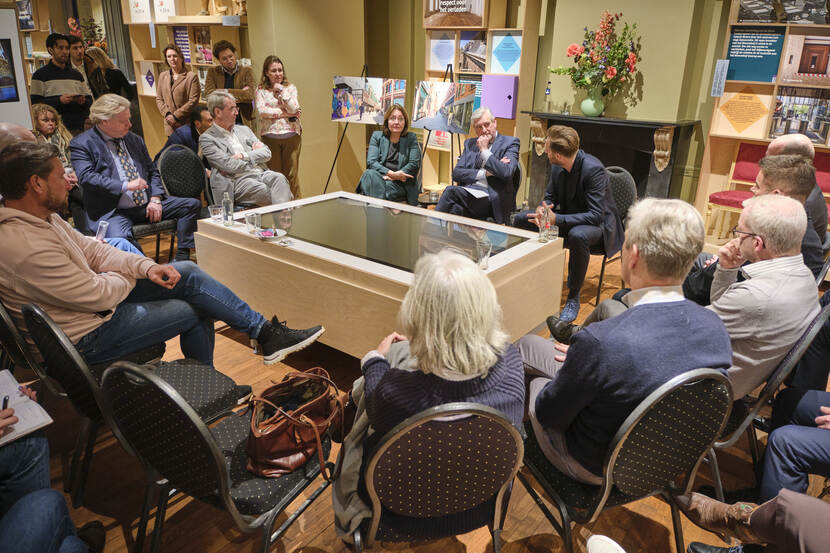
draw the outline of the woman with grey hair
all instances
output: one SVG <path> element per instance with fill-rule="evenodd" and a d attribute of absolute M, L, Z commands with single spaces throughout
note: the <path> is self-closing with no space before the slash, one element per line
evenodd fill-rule
<path fill-rule="evenodd" d="M 431 407 L 453 402 L 473 402 L 499 409 L 517 429 L 521 427 L 524 410 L 525 389 L 522 359 L 502 328 L 502 313 L 493 284 L 471 259 L 450 250 L 443 250 L 438 253 L 425 255 L 416 262 L 413 282 L 402 303 L 399 314 L 402 335 L 394 332 L 382 340 L 377 348 L 364 356 L 362 363 L 363 378 L 356 381 L 352 394 L 358 410 L 352 430 L 344 440 L 341 469 L 333 494 L 336 530 L 345 540 L 360 522 L 363 511 L 359 490 L 365 489 L 362 480 L 363 465 L 374 447 L 384 435 L 405 419 Z M 466 521 L 477 520 L 480 513 L 474 510 L 466 513 L 454 522 L 463 527 Z"/>

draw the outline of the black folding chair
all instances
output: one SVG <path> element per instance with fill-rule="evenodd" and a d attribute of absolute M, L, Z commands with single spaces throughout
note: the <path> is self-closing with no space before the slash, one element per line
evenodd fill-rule
<path fill-rule="evenodd" d="M 670 504 L 672 516 L 676 553 L 686 553 L 679 512 L 672 496 L 689 492 L 700 463 L 724 427 L 732 401 L 731 385 L 722 372 L 710 369 L 696 369 L 673 378 L 646 397 L 621 425 L 610 445 L 603 464 L 603 481 L 599 486 L 589 485 L 572 479 L 555 468 L 544 455 L 529 424 L 525 452 L 525 465 L 544 491 L 555 503 L 561 518 L 561 525 L 525 476 L 520 472 L 519 478 L 539 507 L 563 539 L 566 552 L 572 553 L 574 549 L 571 521 L 583 524 L 595 521 L 604 510 L 658 494 Z"/>
<path fill-rule="evenodd" d="M 330 484 L 325 480 L 272 535 L 271 530 L 277 518 L 321 473 L 316 457 L 299 469 L 278 478 L 259 478 L 245 468 L 248 460 L 245 446 L 250 432 L 251 413 L 227 416 L 210 428 L 177 391 L 154 371 L 126 362 L 117 362 L 104 372 L 103 385 L 104 409 L 147 469 L 167 480 L 167 489 L 163 488 L 160 497 L 153 536 L 153 553 L 159 548 L 170 487 L 228 512 L 240 530 L 246 533 L 263 532 L 261 550 L 265 552 Z M 328 458 L 331 442 L 327 436 L 323 442 L 324 457 Z M 329 472 L 333 467 L 328 463 Z"/>

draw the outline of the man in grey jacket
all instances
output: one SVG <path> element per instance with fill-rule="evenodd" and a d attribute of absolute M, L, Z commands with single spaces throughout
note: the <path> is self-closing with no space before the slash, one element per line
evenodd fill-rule
<path fill-rule="evenodd" d="M 227 92 L 216 90 L 207 97 L 207 106 L 215 123 L 199 137 L 199 144 L 203 154 L 213 169 L 209 180 L 215 201 L 221 201 L 225 192 L 229 193 L 235 202 L 251 203 L 260 206 L 285 202 L 293 199 L 288 181 L 283 174 L 268 170 L 264 164 L 272 157 L 268 147 L 258 139 L 248 127 L 235 124 L 238 109 L 235 98 Z"/>

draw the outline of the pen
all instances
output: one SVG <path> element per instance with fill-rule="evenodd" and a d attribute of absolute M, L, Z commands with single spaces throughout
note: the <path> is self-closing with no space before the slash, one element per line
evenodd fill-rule
<path fill-rule="evenodd" d="M 4 410 L 8 408 L 9 398 L 9 396 L 7 395 L 3 397 L 2 406 L 2 410 Z"/>

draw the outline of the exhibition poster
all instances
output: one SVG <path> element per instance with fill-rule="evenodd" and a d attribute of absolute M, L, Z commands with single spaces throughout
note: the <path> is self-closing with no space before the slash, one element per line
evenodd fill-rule
<path fill-rule="evenodd" d="M 14 63 L 12 53 L 11 39 L 3 37 L 0 41 L 0 103 L 11 102 L 16 102 L 20 100 L 18 92 L 17 81 L 14 68 Z"/>
<path fill-rule="evenodd" d="M 775 82 L 784 39 L 785 29 L 778 27 L 741 27 L 733 28 L 730 40 L 728 53 L 729 65 L 727 76 L 728 80 L 767 82 Z"/>
<path fill-rule="evenodd" d="M 178 46 L 182 53 L 183 60 L 186 64 L 191 62 L 191 55 L 188 36 L 188 28 L 185 26 L 173 26 L 173 40 L 175 45 Z"/>
<path fill-rule="evenodd" d="M 424 28 L 486 28 L 486 12 L 488 5 L 488 0 L 424 0 Z"/>
<path fill-rule="evenodd" d="M 484 73 L 486 65 L 486 33 L 483 31 L 461 31 L 460 36 L 458 52 L 458 71 L 465 73 Z"/>
<path fill-rule="evenodd" d="M 415 92 L 415 101 L 412 117 L 412 127 L 436 131 L 447 131 L 453 133 L 469 134 L 471 117 L 474 108 L 476 97 L 476 86 L 471 84 L 462 84 L 450 82 L 430 81 L 420 81 Z"/>
<path fill-rule="evenodd" d="M 790 34 L 784 48 L 784 60 L 781 66 L 780 82 L 825 86 L 830 85 L 830 73 L 828 63 L 830 56 L 830 36 Z"/>
<path fill-rule="evenodd" d="M 522 32 L 518 31 L 494 31 L 492 34 L 492 46 L 490 60 L 490 73 L 513 75 L 518 75 L 520 71 L 520 64 L 522 41 Z"/>
<path fill-rule="evenodd" d="M 382 125 L 385 111 L 394 104 L 403 106 L 406 94 L 406 81 L 402 79 L 388 79 L 373 77 L 353 77 L 335 76 L 333 80 L 331 121 Z"/>
<path fill-rule="evenodd" d="M 432 32 L 428 34 L 430 52 L 428 69 L 432 71 L 444 71 L 448 65 L 453 65 L 455 54 L 455 36 L 454 32 Z"/>

